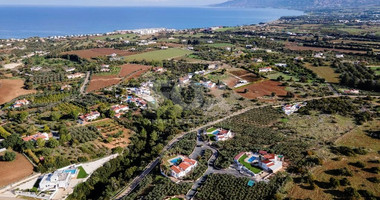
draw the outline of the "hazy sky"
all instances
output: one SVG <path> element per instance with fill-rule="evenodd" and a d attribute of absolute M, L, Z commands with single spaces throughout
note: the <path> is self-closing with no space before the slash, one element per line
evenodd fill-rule
<path fill-rule="evenodd" d="M 225 2 L 227 0 L 0 0 L 0 5 L 43 5 L 50 6 L 55 5 L 78 6 L 188 6 L 207 5 L 217 3 Z"/>

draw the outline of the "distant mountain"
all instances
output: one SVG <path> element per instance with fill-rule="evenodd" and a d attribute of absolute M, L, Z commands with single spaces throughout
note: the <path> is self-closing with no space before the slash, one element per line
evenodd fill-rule
<path fill-rule="evenodd" d="M 231 0 L 224 3 L 218 4 L 213 6 L 224 7 L 251 7 L 262 8 L 266 7 L 279 8 L 299 9 L 304 10 L 309 9 L 332 8 L 354 8 L 361 7 L 376 6 L 380 6 L 380 0 Z"/>

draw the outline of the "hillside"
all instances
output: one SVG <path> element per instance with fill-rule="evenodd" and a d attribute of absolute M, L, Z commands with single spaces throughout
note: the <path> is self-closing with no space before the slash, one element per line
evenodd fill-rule
<path fill-rule="evenodd" d="M 380 6 L 380 1 L 376 0 L 231 0 L 220 4 L 214 5 L 220 7 L 266 7 L 281 8 L 300 9 L 304 10 L 308 9 L 333 8 L 352 8 L 372 6 Z"/>

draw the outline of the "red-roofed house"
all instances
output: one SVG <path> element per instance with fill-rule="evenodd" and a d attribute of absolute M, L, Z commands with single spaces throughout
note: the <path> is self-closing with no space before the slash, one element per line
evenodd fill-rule
<path fill-rule="evenodd" d="M 41 132 L 38 133 L 34 135 L 22 137 L 24 138 L 21 138 L 25 141 L 37 141 L 39 139 L 49 140 L 49 134 L 47 133 L 39 133 Z"/>
<path fill-rule="evenodd" d="M 192 170 L 197 166 L 197 161 L 183 156 L 178 156 L 168 161 L 173 165 L 169 168 L 171 168 L 171 175 L 176 178 L 181 178 L 185 176 Z M 180 159 L 181 162 L 179 164 L 177 163 Z"/>
<path fill-rule="evenodd" d="M 30 103 L 27 99 L 24 99 L 20 100 L 15 101 L 14 105 L 13 103 L 13 108 L 19 108 L 25 105 L 29 105 Z"/>
<path fill-rule="evenodd" d="M 95 120 L 100 117 L 100 113 L 96 111 L 94 112 L 93 112 L 83 115 L 79 116 L 79 121 L 77 122 L 81 123 L 89 121 L 91 121 Z"/>

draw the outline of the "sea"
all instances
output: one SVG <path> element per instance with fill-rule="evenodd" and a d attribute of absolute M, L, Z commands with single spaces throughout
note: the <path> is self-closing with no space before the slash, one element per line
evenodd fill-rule
<path fill-rule="evenodd" d="M 278 19 L 282 16 L 297 16 L 305 14 L 301 11 L 283 9 L 261 8 L 226 8 L 204 7 L 47 7 L 21 6 L 2 6 L 0 9 L 0 39 L 19 38 L 26 38 L 36 36 L 43 37 L 102 33 L 111 32 L 117 30 L 126 30 L 146 28 L 164 28 L 177 29 L 202 28 L 216 26 L 234 26 L 255 24 L 272 21 Z"/>

